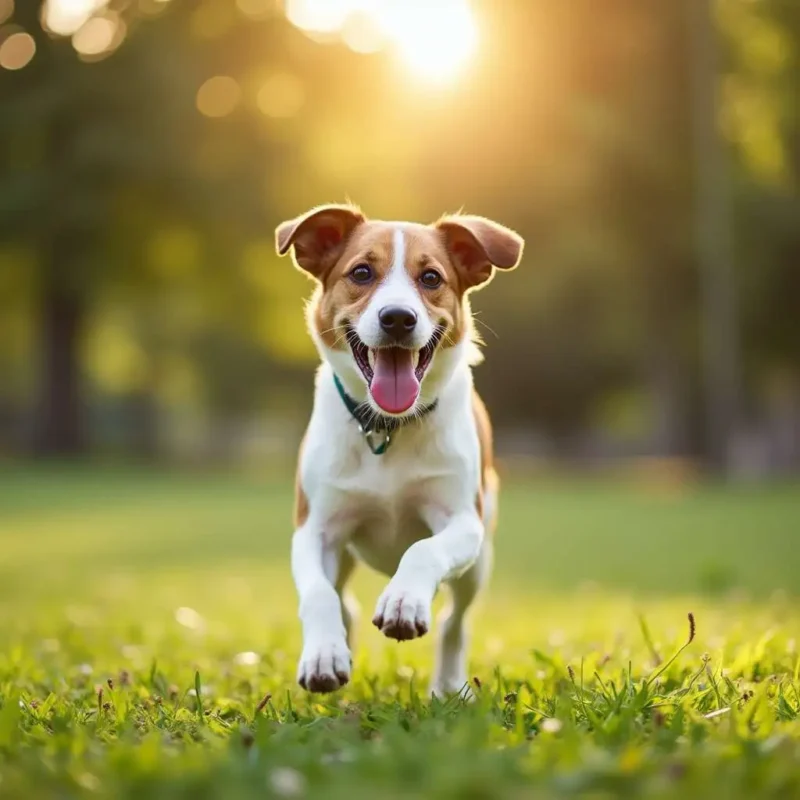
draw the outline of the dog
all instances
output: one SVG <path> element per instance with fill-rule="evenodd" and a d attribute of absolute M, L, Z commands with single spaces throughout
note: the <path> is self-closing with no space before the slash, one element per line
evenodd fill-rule
<path fill-rule="evenodd" d="M 385 636 L 402 642 L 423 636 L 431 629 L 431 604 L 441 584 L 451 587 L 451 603 L 440 621 L 431 694 L 441 697 L 462 691 L 467 683 L 467 611 L 490 574 L 499 482 L 493 463 L 490 417 L 473 387 L 472 368 L 481 358 L 469 302 L 470 293 L 490 282 L 496 271 L 516 269 L 522 255 L 524 240 L 511 229 L 480 216 L 447 215 L 431 225 L 370 220 L 354 205 L 322 205 L 277 226 L 275 237 L 278 255 L 291 254 L 295 265 L 317 283 L 306 311 L 307 326 L 320 355 L 311 417 L 300 450 L 296 481 L 295 526 L 291 547 L 291 568 L 298 595 L 303 644 L 297 674 L 299 685 L 312 693 L 330 693 L 345 685 L 351 677 L 351 635 L 358 608 L 345 588 L 358 560 L 391 578 L 378 601 L 372 622 Z"/>

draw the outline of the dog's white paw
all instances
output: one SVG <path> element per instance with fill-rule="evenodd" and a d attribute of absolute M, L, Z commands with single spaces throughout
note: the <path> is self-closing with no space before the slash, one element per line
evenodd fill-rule
<path fill-rule="evenodd" d="M 327 693 L 335 691 L 349 682 L 351 674 L 351 656 L 350 651 L 344 639 L 332 639 L 319 641 L 311 641 L 304 646 L 298 669 L 297 680 L 301 687 L 315 693 Z"/>
<path fill-rule="evenodd" d="M 378 628 L 388 637 L 399 641 L 408 640 L 423 636 L 431 628 L 430 598 L 418 588 L 411 586 L 401 586 L 392 581 L 379 599 L 372 622 Z"/>

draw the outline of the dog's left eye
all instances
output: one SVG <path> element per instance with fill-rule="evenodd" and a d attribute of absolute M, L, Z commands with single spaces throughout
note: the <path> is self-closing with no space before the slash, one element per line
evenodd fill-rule
<path fill-rule="evenodd" d="M 362 284 L 368 283 L 372 280 L 373 274 L 372 268 L 366 264 L 359 264 L 350 271 L 349 276 L 355 283 Z"/>
<path fill-rule="evenodd" d="M 422 284 L 427 288 L 436 289 L 442 284 L 442 277 L 436 270 L 428 269 L 422 273 L 419 279 Z"/>

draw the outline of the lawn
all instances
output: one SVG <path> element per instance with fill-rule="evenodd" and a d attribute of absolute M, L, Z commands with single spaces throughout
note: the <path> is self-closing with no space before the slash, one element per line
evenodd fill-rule
<path fill-rule="evenodd" d="M 383 578 L 363 572 L 355 583 L 363 608 L 351 685 L 331 697 L 308 696 L 293 683 L 300 636 L 287 562 L 291 509 L 291 482 L 271 474 L 188 474 L 118 468 L 23 468 L 6 464 L 0 477 L 0 797 L 34 798 L 380 798 L 540 798 L 581 795 L 721 798 L 800 797 L 800 545 L 800 486 L 726 488 L 663 479 L 612 481 L 508 479 L 503 492 L 494 580 L 474 619 L 472 662 L 474 701 L 429 702 L 423 693 L 431 665 L 431 638 L 400 644 L 385 639 L 368 624 Z"/>

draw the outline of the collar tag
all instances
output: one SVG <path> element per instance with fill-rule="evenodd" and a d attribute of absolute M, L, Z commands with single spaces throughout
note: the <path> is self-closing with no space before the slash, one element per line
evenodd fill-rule
<path fill-rule="evenodd" d="M 382 455 L 388 448 L 391 441 L 391 437 L 388 430 L 384 430 L 377 432 L 373 430 L 365 428 L 359 424 L 359 430 L 372 453 L 376 455 Z M 380 436 L 380 442 L 376 439 Z"/>

